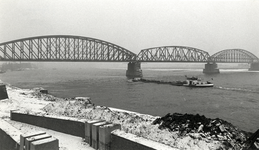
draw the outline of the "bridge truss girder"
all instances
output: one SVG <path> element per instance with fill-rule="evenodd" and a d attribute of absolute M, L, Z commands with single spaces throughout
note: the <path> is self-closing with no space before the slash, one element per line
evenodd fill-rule
<path fill-rule="evenodd" d="M 219 63 L 248 63 L 259 62 L 259 58 L 250 52 L 246 50 L 240 49 L 227 49 L 218 52 L 212 55 L 209 59 L 211 61 L 213 61 Z"/>
<path fill-rule="evenodd" d="M 207 62 L 207 61 L 210 56 L 208 52 L 194 48 L 190 47 L 178 46 L 165 46 L 163 47 L 157 47 L 141 50 L 137 57 L 137 61 L 142 62 Z"/>
<path fill-rule="evenodd" d="M 116 62 L 118 61 L 123 62 L 127 62 L 132 61 L 136 59 L 136 54 L 124 48 L 114 44 L 104 41 L 97 39 L 86 37 L 75 36 L 61 35 L 56 35 L 54 36 L 43 36 L 21 39 L 3 43 L 0 44 L 0 61 L 111 61 Z"/>

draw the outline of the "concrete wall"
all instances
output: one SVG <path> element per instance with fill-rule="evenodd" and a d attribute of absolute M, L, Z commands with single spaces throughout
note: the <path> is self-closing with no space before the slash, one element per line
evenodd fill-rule
<path fill-rule="evenodd" d="M 39 116 L 27 114 L 17 111 L 11 111 L 11 120 L 17 121 L 34 125 L 46 128 L 65 133 L 81 137 L 86 138 L 86 142 L 91 146 L 96 149 L 105 150 L 159 150 L 175 150 L 175 149 L 160 143 L 145 139 L 132 134 L 126 133 L 122 131 L 120 125 L 113 124 L 102 121 L 93 121 L 70 119 L 72 118 L 56 117 L 58 118 L 53 117 Z M 95 146 L 89 142 L 94 140 L 98 143 L 94 144 L 99 146 Z M 101 123 L 103 123 L 97 128 L 94 127 Z M 97 129 L 99 131 L 92 132 Z M 94 137 L 98 137 L 98 139 L 94 139 Z"/>
<path fill-rule="evenodd" d="M 15 128 L 5 121 L 4 121 L 0 119 L 0 150 L 19 150 L 20 145 L 19 141 L 19 137 L 21 133 L 19 130 Z"/>
<path fill-rule="evenodd" d="M 155 149 L 148 147 L 144 145 L 142 145 L 131 140 L 126 138 L 123 138 L 117 135 L 111 134 L 111 140 L 112 138 L 111 146 L 111 150 L 155 150 Z"/>
<path fill-rule="evenodd" d="M 8 95 L 6 90 L 6 86 L 5 85 L 0 83 L 0 100 L 8 98 Z"/>
<path fill-rule="evenodd" d="M 42 131 L 32 133 L 24 134 L 19 130 L 14 127 L 7 122 L 3 120 L 0 119 L 0 150 L 58 150 L 59 148 L 59 146 L 58 139 L 46 134 L 45 132 L 40 132 Z M 35 148 L 35 149 L 30 148 L 31 143 Z M 32 143 L 34 142 L 39 142 L 37 143 Z"/>
<path fill-rule="evenodd" d="M 19 144 L 14 141 L 13 138 L 1 129 L 0 130 L 0 150 L 19 150 Z"/>
<path fill-rule="evenodd" d="M 129 133 L 127 133 L 121 130 L 114 130 L 111 134 L 111 150 L 122 150 L 120 149 L 127 150 L 178 150 L 177 148 L 173 148 L 171 147 L 157 142 L 143 138 Z"/>
<path fill-rule="evenodd" d="M 39 116 L 21 113 L 21 112 L 12 111 L 11 114 L 11 120 L 17 121 L 25 123 L 30 124 L 41 127 L 53 130 L 64 133 L 72 135 L 81 137 L 85 137 L 85 126 L 84 121 L 76 120 L 61 118 L 56 118 L 44 116 Z"/>

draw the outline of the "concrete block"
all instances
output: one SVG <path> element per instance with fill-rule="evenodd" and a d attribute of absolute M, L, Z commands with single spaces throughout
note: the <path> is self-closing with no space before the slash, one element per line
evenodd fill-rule
<path fill-rule="evenodd" d="M 117 129 L 121 129 L 121 125 L 119 124 L 109 124 L 101 126 L 99 128 L 99 150 L 111 150 L 111 132 Z"/>
<path fill-rule="evenodd" d="M 18 109 L 13 109 L 15 110 L 10 110 L 10 119 L 13 120 L 13 114 L 12 116 L 13 112 L 20 110 Z"/>
<path fill-rule="evenodd" d="M 20 136 L 22 133 L 21 131 L 14 127 L 10 124 L 4 120 L 2 119 L 0 119 L 0 150 L 19 150 L 20 148 Z"/>
<path fill-rule="evenodd" d="M 53 137 L 49 138 L 44 139 L 31 142 L 30 146 L 30 150 L 59 150 L 59 143 L 58 139 L 57 139 Z"/>
<path fill-rule="evenodd" d="M 8 94 L 6 89 L 6 85 L 1 83 L 0 84 L 0 100 L 5 99 L 9 98 L 8 97 Z"/>
<path fill-rule="evenodd" d="M 35 136 L 28 138 L 25 139 L 25 150 L 30 150 L 30 144 L 31 142 L 44 139 L 49 138 L 52 136 L 47 134 L 43 134 L 41 135 Z"/>
<path fill-rule="evenodd" d="M 18 150 L 24 150 L 25 148 L 25 139 L 28 138 L 39 135 L 46 134 L 46 132 L 40 131 L 37 132 L 25 134 L 21 134 L 20 137 L 20 149 Z"/>
<path fill-rule="evenodd" d="M 44 94 L 48 94 L 48 90 L 44 89 L 41 89 L 40 92 Z"/>
<path fill-rule="evenodd" d="M 111 123 L 103 122 L 98 122 L 100 123 L 96 123 L 92 125 L 92 146 L 90 146 L 96 149 L 100 148 L 99 147 L 99 127 L 103 125 L 109 124 Z"/>
<path fill-rule="evenodd" d="M 85 142 L 87 142 L 91 147 L 92 145 L 92 125 L 96 123 L 103 122 L 105 121 L 102 120 L 93 120 L 89 121 L 86 121 L 85 124 Z"/>

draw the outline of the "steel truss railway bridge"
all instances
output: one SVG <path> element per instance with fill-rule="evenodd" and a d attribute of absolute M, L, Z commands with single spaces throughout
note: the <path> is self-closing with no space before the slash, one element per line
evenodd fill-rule
<path fill-rule="evenodd" d="M 122 47 L 112 43 L 94 38 L 78 36 L 64 35 L 52 35 L 50 36 L 41 36 L 26 38 L 0 43 L 0 61 L 70 61 L 93 62 L 129 62 L 128 65 L 127 76 L 142 76 L 140 65 L 141 62 L 177 62 L 200 63 L 206 63 L 203 72 L 206 73 L 219 73 L 216 63 L 247 63 L 251 64 L 250 70 L 259 70 L 259 58 L 247 50 L 241 49 L 229 49 L 223 50 L 211 55 L 206 51 L 191 47 L 179 46 L 166 46 L 150 48 L 141 50 L 138 55 Z"/>

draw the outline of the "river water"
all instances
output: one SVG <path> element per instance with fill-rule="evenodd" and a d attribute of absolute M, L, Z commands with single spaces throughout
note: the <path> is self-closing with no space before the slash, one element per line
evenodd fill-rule
<path fill-rule="evenodd" d="M 96 105 L 100 105 L 107 106 L 159 116 L 163 116 L 168 113 L 188 113 L 204 115 L 210 118 L 220 118 L 232 123 L 245 131 L 254 132 L 259 128 L 259 72 L 250 72 L 245 69 L 220 69 L 221 73 L 216 75 L 203 75 L 202 70 L 204 64 L 200 65 L 180 64 L 162 64 L 142 63 L 142 67 L 144 78 L 151 79 L 169 81 L 185 80 L 185 75 L 190 76 L 198 76 L 205 80 L 212 80 L 215 86 L 212 88 L 192 88 L 162 84 L 135 82 L 131 82 L 125 77 L 127 63 L 38 63 L 42 68 L 33 70 L 7 72 L 0 75 L 0 80 L 21 88 L 27 88 L 42 87 L 48 90 L 50 94 L 60 97 L 64 97 L 89 96 Z"/>

